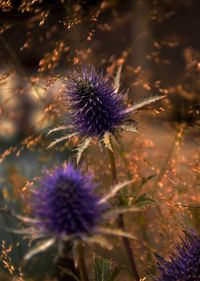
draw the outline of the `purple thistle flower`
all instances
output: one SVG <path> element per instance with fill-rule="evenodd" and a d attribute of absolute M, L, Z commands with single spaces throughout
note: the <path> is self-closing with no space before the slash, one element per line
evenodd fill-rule
<path fill-rule="evenodd" d="M 110 243 L 103 237 L 107 235 L 124 236 L 132 239 L 134 237 L 130 234 L 114 228 L 105 227 L 104 223 L 109 221 L 109 218 L 113 218 L 120 213 L 136 211 L 136 208 L 110 208 L 108 203 L 109 199 L 113 198 L 117 192 L 134 181 L 126 181 L 117 185 L 112 187 L 109 193 L 104 196 L 100 196 L 95 193 L 96 184 L 92 180 L 92 175 L 84 174 L 77 168 L 75 168 L 70 164 L 58 167 L 51 172 L 46 172 L 45 176 L 38 182 L 39 187 L 34 186 L 30 203 L 32 211 L 30 217 L 20 215 L 8 210 L 4 211 L 26 225 L 19 229 L 15 229 L 14 232 L 23 234 L 25 238 L 31 239 L 31 241 L 37 240 L 36 245 L 25 255 L 25 261 L 38 253 L 56 244 L 60 252 L 62 249 L 63 242 L 71 242 L 72 248 L 76 249 L 76 241 L 82 240 L 88 244 L 93 243 L 110 248 Z"/>
<path fill-rule="evenodd" d="M 83 68 L 81 72 L 74 72 L 70 75 L 66 94 L 70 99 L 71 115 L 72 123 L 76 131 L 82 136 L 87 136 L 85 137 L 94 136 L 100 139 L 106 131 L 113 132 L 119 125 L 123 123 L 125 116 L 123 112 L 125 107 L 122 101 L 121 95 L 117 95 L 110 81 L 99 74 L 92 67 L 91 69 Z"/>
<path fill-rule="evenodd" d="M 35 219 L 37 220 L 36 225 L 40 230 L 42 232 L 51 233 L 57 236 L 68 235 L 72 234 L 78 237 L 84 234 L 87 234 L 92 232 L 99 221 L 101 221 L 102 212 L 105 210 L 105 206 L 98 204 L 100 197 L 94 193 L 95 184 L 92 181 L 90 176 L 81 174 L 80 170 L 76 169 L 71 165 L 68 165 L 57 168 L 51 173 L 47 173 L 45 177 L 40 181 L 40 186 L 33 195 L 32 202 L 32 212 Z"/>
<path fill-rule="evenodd" d="M 200 236 L 195 231 L 191 231 L 187 233 L 185 239 L 183 239 L 181 244 L 176 246 L 176 252 L 171 254 L 168 261 L 161 257 L 157 255 L 159 272 L 160 272 L 159 276 L 152 279 L 158 281 L 196 281 L 200 280 Z"/>
<path fill-rule="evenodd" d="M 112 146 L 110 140 L 111 136 L 117 136 L 117 134 L 123 130 L 131 132 L 138 132 L 135 126 L 135 122 L 132 118 L 132 115 L 140 109 L 154 102 L 163 98 L 165 96 L 156 96 L 129 107 L 126 106 L 123 101 L 123 96 L 121 92 L 119 92 L 120 78 L 121 69 L 120 67 L 114 83 L 110 80 L 101 74 L 97 73 L 93 67 L 89 68 L 85 67 L 78 71 L 70 72 L 67 82 L 67 88 L 62 100 L 62 105 L 64 108 L 59 112 L 62 120 L 62 125 L 49 131 L 49 133 L 64 130 L 62 131 L 68 130 L 68 134 L 64 135 L 64 136 L 54 140 L 48 147 L 51 147 L 62 141 L 65 141 L 76 136 L 83 138 L 83 142 L 78 147 L 77 161 L 78 163 L 83 152 L 89 145 L 93 138 L 105 145 L 108 149 L 112 150 Z"/>

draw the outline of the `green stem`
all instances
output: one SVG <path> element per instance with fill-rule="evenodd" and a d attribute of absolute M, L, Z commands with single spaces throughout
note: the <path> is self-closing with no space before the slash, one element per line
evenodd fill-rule
<path fill-rule="evenodd" d="M 144 222 L 145 216 L 144 212 L 142 212 L 139 216 L 139 223 L 141 227 L 142 232 L 144 240 L 146 241 L 146 245 L 145 246 L 147 250 L 147 258 L 149 262 L 150 265 L 151 263 L 151 273 L 154 274 L 155 274 L 155 263 L 153 257 L 152 249 L 151 249 L 145 224 Z M 129 169 L 129 163 L 127 159 L 126 160 L 125 150 L 123 145 L 120 141 L 119 146 L 120 146 L 118 152 L 124 163 L 127 175 L 127 178 L 130 179 L 132 178 L 131 173 Z M 144 183 L 142 180 L 141 185 L 141 187 Z M 137 193 L 137 188 L 136 191 Z"/>
<path fill-rule="evenodd" d="M 111 166 L 112 178 L 113 184 L 117 184 L 118 180 L 117 179 L 117 175 L 116 166 L 115 159 L 113 151 L 112 152 L 109 148 L 108 150 L 109 156 Z"/>
<path fill-rule="evenodd" d="M 89 281 L 89 279 L 86 268 L 85 262 L 84 251 L 82 243 L 80 242 L 78 246 L 78 264 L 81 280 L 82 281 Z"/>
<path fill-rule="evenodd" d="M 135 258 L 132 250 L 131 247 L 129 239 L 125 237 L 123 237 L 122 240 L 124 245 L 131 269 L 132 274 L 135 281 L 140 281 L 139 273 L 138 272 L 135 261 Z M 117 184 L 118 180 L 117 179 L 117 174 L 115 158 L 113 151 L 109 150 L 108 149 L 110 161 L 111 167 L 113 184 Z M 124 217 L 121 213 L 118 218 L 118 224 L 121 230 L 126 231 L 125 223 L 124 221 Z"/>

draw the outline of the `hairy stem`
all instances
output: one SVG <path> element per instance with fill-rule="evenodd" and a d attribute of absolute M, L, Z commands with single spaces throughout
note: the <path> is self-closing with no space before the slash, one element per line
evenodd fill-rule
<path fill-rule="evenodd" d="M 135 281 L 140 281 L 140 279 L 139 274 L 137 269 L 133 252 L 131 248 L 130 242 L 128 238 L 124 237 L 122 239 L 124 245 L 131 269 L 132 274 Z M 116 184 L 118 183 L 117 176 L 116 166 L 115 157 L 113 151 L 109 150 L 109 155 L 111 167 L 113 183 Z M 124 217 L 121 213 L 118 218 L 118 224 L 121 230 L 126 231 L 126 229 L 124 221 Z"/>
<path fill-rule="evenodd" d="M 89 281 L 89 279 L 86 268 L 85 262 L 84 251 L 82 243 L 80 242 L 78 246 L 78 264 L 81 280 L 82 281 Z"/>

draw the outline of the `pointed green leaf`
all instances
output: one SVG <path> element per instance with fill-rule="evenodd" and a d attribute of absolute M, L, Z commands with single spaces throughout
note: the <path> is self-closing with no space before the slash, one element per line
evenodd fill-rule
<path fill-rule="evenodd" d="M 135 197 L 138 192 L 144 187 L 146 183 L 156 176 L 156 174 L 151 174 L 153 175 L 150 175 L 146 177 L 141 178 L 141 180 L 138 184 L 133 187 L 132 191 L 132 195 Z"/>
<path fill-rule="evenodd" d="M 117 277 L 119 274 L 121 270 L 121 268 L 117 268 L 113 266 L 113 262 L 109 259 L 108 259 L 101 257 L 95 257 L 94 262 L 94 281 L 114 281 Z"/>
<path fill-rule="evenodd" d="M 95 257 L 94 266 L 94 273 L 95 281 L 109 281 L 110 277 L 111 266 L 111 262 L 108 259 L 100 258 Z"/>
<path fill-rule="evenodd" d="M 148 196 L 146 193 L 141 194 L 138 198 L 137 197 L 134 201 L 134 205 L 138 206 L 139 207 L 143 207 L 150 204 L 157 204 L 157 201 L 149 197 Z"/>

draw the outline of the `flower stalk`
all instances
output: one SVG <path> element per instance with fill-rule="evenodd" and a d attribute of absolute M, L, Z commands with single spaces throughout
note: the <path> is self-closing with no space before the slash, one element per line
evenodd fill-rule
<path fill-rule="evenodd" d="M 128 238 L 126 237 L 122 237 L 123 244 L 128 258 L 131 269 L 132 275 L 135 281 L 140 281 L 140 279 L 138 271 L 136 265 L 134 254 L 131 248 L 131 246 Z M 116 164 L 115 157 L 113 151 L 109 150 L 108 149 L 111 167 L 112 177 L 113 184 L 117 184 L 118 183 L 117 176 Z M 118 225 L 121 230 L 125 232 L 126 230 L 125 224 L 124 222 L 124 218 L 123 214 L 120 214 L 118 217 Z"/>
<path fill-rule="evenodd" d="M 85 262 L 84 251 L 83 244 L 80 242 L 79 241 L 78 248 L 78 264 L 81 280 L 82 281 L 89 281 L 89 277 L 88 276 Z"/>

